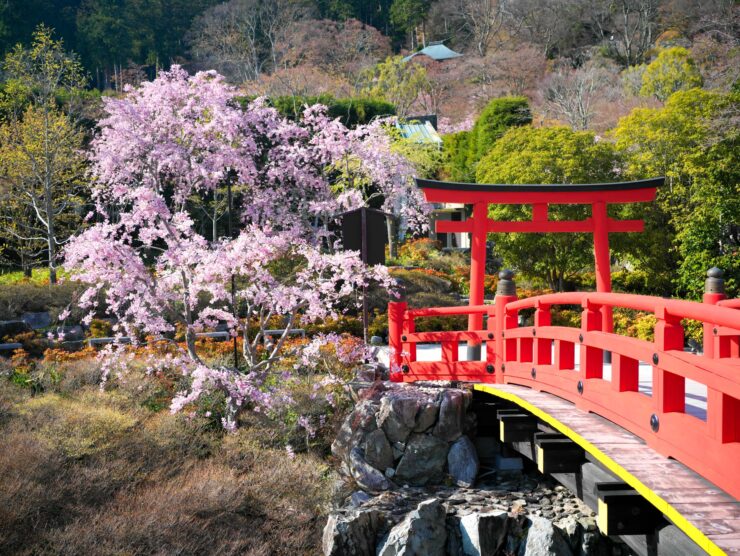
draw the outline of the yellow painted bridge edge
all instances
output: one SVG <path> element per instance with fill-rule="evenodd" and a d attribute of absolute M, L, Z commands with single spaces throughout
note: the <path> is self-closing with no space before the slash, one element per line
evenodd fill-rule
<path fill-rule="evenodd" d="M 497 388 L 493 385 L 483 384 L 475 384 L 474 389 L 511 401 L 539 418 L 575 442 L 594 457 L 603 465 L 638 492 L 668 518 L 693 541 L 710 555 L 715 556 L 726 556 L 726 553 L 713 542 L 700 530 L 668 503 L 646 486 L 642 482 L 611 458 L 605 454 L 596 446 L 555 418 L 517 395 Z"/>

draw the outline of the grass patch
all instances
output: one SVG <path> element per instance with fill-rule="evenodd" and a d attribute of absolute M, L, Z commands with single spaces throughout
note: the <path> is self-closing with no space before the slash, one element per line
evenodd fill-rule
<path fill-rule="evenodd" d="M 49 446 L 58 448 L 69 458 L 80 458 L 111 449 L 118 440 L 135 426 L 138 420 L 134 415 L 111 408 L 100 399 L 104 394 L 89 392 L 82 399 L 74 400 L 63 398 L 56 394 L 47 394 L 30 399 L 22 407 L 21 414 L 40 441 Z"/>
<path fill-rule="evenodd" d="M 311 442 L 310 451 L 289 458 L 283 444 L 286 439 L 298 444 L 291 426 L 262 417 L 244 422 L 237 432 L 226 434 L 200 412 L 173 415 L 168 412 L 167 394 L 180 387 L 168 379 L 135 372 L 101 392 L 97 384 L 100 374 L 96 359 L 39 362 L 55 369 L 60 378 L 44 384 L 43 394 L 11 383 L 8 365 L 0 365 L 0 437 L 4 438 L 0 461 L 0 554 L 254 554 L 317 554 L 331 491 L 332 472 L 324 459 L 334 419 Z M 300 412 L 309 413 L 314 402 L 307 396 L 310 389 L 301 382 L 294 386 Z"/>
<path fill-rule="evenodd" d="M 0 270 L 0 285 L 9 285 L 19 283 L 29 283 L 37 285 L 49 285 L 49 272 L 47 268 L 33 268 L 31 278 L 24 275 L 23 271 L 4 270 Z M 59 267 L 57 270 L 57 279 L 67 278 L 69 274 Z"/>

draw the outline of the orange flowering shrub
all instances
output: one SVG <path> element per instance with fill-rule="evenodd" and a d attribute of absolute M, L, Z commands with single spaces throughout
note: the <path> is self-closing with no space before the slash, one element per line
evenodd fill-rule
<path fill-rule="evenodd" d="M 398 254 L 399 261 L 403 264 L 414 266 L 422 266 L 432 258 L 433 256 L 441 251 L 441 243 L 429 238 L 421 238 L 405 242 L 405 243 L 399 247 Z"/>
<path fill-rule="evenodd" d="M 97 353 L 94 347 L 87 346 L 79 351 L 72 351 L 56 348 L 49 348 L 44 351 L 43 362 L 46 363 L 61 363 L 73 361 L 78 361 L 93 357 L 95 357 Z"/>

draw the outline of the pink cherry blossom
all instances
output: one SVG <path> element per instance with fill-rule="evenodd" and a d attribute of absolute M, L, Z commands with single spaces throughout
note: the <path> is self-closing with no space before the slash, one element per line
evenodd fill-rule
<path fill-rule="evenodd" d="M 289 122 L 259 99 L 242 109 L 235 100 L 236 92 L 215 72 L 202 72 L 192 76 L 176 66 L 136 89 L 127 89 L 125 97 L 105 99 L 106 117 L 99 122 L 99 131 L 92 144 L 91 170 L 97 222 L 75 237 L 65 249 L 65 266 L 78 281 L 90 284 L 78 303 L 89 312 L 84 320 L 89 323 L 99 308 L 95 299 L 104 294 L 107 311 L 116 318 L 114 333 L 137 342 L 144 336 L 167 337 L 180 325 L 185 329 L 185 349 L 147 364 L 152 373 L 166 367 L 178 369 L 190 379 L 190 387 L 173 398 L 171 411 L 182 411 L 208 392 L 221 391 L 226 399 L 223 424 L 226 429 L 236 428 L 239 412 L 249 410 L 267 412 L 290 400 L 267 381 L 283 354 L 287 332 L 299 317 L 306 322 L 332 317 L 358 300 L 357 292 L 374 282 L 390 289 L 393 283 L 384 267 L 365 267 L 356 252 L 327 250 L 333 243 L 327 226 L 338 212 L 364 204 L 370 199 L 358 189 L 335 187 L 333 181 L 342 163 L 352 159 L 357 169 L 382 195 L 385 209 L 399 216 L 407 227 L 423 227 L 428 209 L 412 182 L 412 166 L 393 150 L 382 121 L 352 130 L 327 117 L 325 107 L 307 107 L 300 122 Z M 226 179 L 236 179 L 243 197 L 239 221 L 242 228 L 236 237 L 211 242 L 197 231 L 190 203 L 223 185 Z M 197 355 L 195 333 L 222 323 L 243 338 L 243 369 L 209 366 Z M 104 380 L 122 376 L 133 355 L 122 346 L 114 344 L 101 352 Z M 267 343 L 265 331 L 274 315 L 284 318 L 286 332 Z M 336 353 L 348 362 L 365 355 L 356 350 L 344 353 Z M 289 263 L 290 272 L 276 273 L 274 267 Z M 305 356 L 310 359 L 312 348 L 310 343 Z"/>

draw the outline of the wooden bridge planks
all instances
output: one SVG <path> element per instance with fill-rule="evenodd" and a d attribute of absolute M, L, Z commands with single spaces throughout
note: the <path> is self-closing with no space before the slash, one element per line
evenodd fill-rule
<path fill-rule="evenodd" d="M 643 495 L 709 554 L 740 554 L 740 503 L 677 461 L 662 456 L 646 445 L 641 439 L 602 417 L 577 410 L 573 404 L 556 396 L 524 387 L 508 384 L 476 384 L 476 389 L 511 401 L 534 414 L 554 428 L 572 439 L 600 462 Z M 738 462 L 726 462 L 732 466 L 738 467 Z"/>

